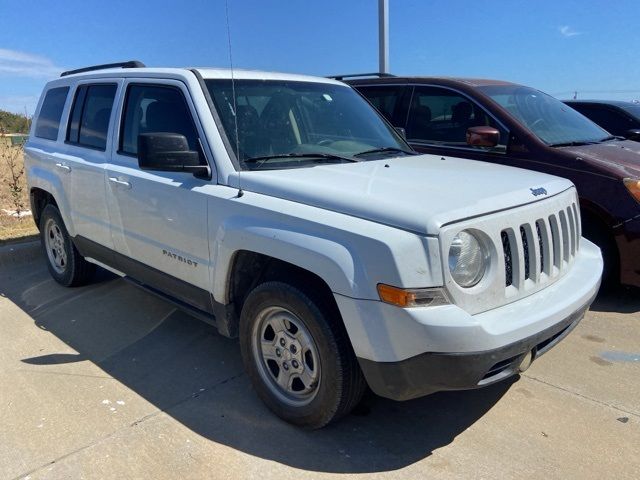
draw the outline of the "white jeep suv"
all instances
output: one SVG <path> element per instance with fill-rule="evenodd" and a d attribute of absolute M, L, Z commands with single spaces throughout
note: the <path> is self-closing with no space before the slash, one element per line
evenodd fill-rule
<path fill-rule="evenodd" d="M 335 80 L 287 74 L 213 69 L 146 68 L 136 61 L 70 71 L 45 85 L 25 152 L 32 207 L 52 277 L 65 286 L 86 284 L 95 264 L 127 277 L 215 326 L 223 336 L 238 337 L 246 370 L 258 394 L 277 415 L 295 424 L 318 428 L 351 411 L 367 386 L 380 395 L 401 401 L 441 390 L 466 389 L 488 385 L 517 373 L 562 339 L 580 321 L 598 290 L 602 268 L 600 250 L 581 236 L 579 206 L 574 186 L 567 180 L 534 172 L 461 159 L 415 154 L 396 131 L 353 89 Z"/>

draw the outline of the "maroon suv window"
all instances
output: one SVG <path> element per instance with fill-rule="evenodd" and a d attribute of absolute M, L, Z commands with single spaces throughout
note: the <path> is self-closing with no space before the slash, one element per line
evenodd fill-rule
<path fill-rule="evenodd" d="M 466 97 L 452 90 L 434 87 L 416 87 L 412 100 L 406 130 L 406 134 L 409 141 L 460 147 L 472 148 L 466 143 L 466 135 L 468 128 L 476 126 L 491 126 L 501 131 L 501 137 L 505 137 L 504 132 L 488 114 L 478 105 Z"/>

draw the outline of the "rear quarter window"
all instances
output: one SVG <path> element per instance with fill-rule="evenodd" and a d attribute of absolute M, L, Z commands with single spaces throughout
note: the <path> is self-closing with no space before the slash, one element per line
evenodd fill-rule
<path fill-rule="evenodd" d="M 57 140 L 58 132 L 63 110 L 70 87 L 59 87 L 50 89 L 47 93 L 44 100 L 36 123 L 34 136 L 51 140 Z"/>

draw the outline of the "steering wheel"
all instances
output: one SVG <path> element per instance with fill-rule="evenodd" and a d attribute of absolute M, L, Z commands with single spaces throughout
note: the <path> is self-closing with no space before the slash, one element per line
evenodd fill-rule
<path fill-rule="evenodd" d="M 315 144 L 322 146 L 327 146 L 333 143 L 333 140 L 328 139 L 324 139 L 319 141 Z"/>
<path fill-rule="evenodd" d="M 529 125 L 530 128 L 532 129 L 541 124 L 545 123 L 545 119 L 543 118 L 539 118 Z"/>

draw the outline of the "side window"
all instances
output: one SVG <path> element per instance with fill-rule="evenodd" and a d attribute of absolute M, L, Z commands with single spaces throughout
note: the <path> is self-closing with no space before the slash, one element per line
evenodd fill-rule
<path fill-rule="evenodd" d="M 67 142 L 101 150 L 106 150 L 109 122 L 117 88 L 116 84 L 102 84 L 98 85 L 83 85 L 78 88 L 75 97 L 67 133 Z"/>
<path fill-rule="evenodd" d="M 395 125 L 394 114 L 400 102 L 400 98 L 403 92 L 403 87 L 391 86 L 367 86 L 363 87 L 357 87 L 355 88 L 366 97 L 386 119 Z"/>
<path fill-rule="evenodd" d="M 484 148 L 482 147 L 471 147 L 466 142 L 466 133 L 468 128 L 475 126 L 491 126 L 498 129 L 501 134 L 500 144 L 493 149 L 497 151 L 506 151 L 506 146 L 508 139 L 508 133 L 502 128 L 478 105 L 462 95 L 450 90 L 436 87 L 416 87 L 412 100 L 406 129 L 407 139 L 412 141 L 466 148 Z"/>
<path fill-rule="evenodd" d="M 36 123 L 34 135 L 37 137 L 53 140 L 57 140 L 59 125 L 61 120 L 63 108 L 69 91 L 69 87 L 59 87 L 51 89 L 47 92 Z"/>
<path fill-rule="evenodd" d="M 625 115 L 610 108 L 596 105 L 590 105 L 576 108 L 578 111 L 609 132 L 615 135 L 625 135 L 627 130 L 633 128 L 633 120 Z"/>
<path fill-rule="evenodd" d="M 192 117 L 185 99 L 181 91 L 175 87 L 151 85 L 130 85 L 127 91 L 120 138 L 120 152 L 137 156 L 137 143 L 138 135 L 142 133 L 177 133 L 185 136 L 191 150 L 201 152 L 198 135 Z"/>

